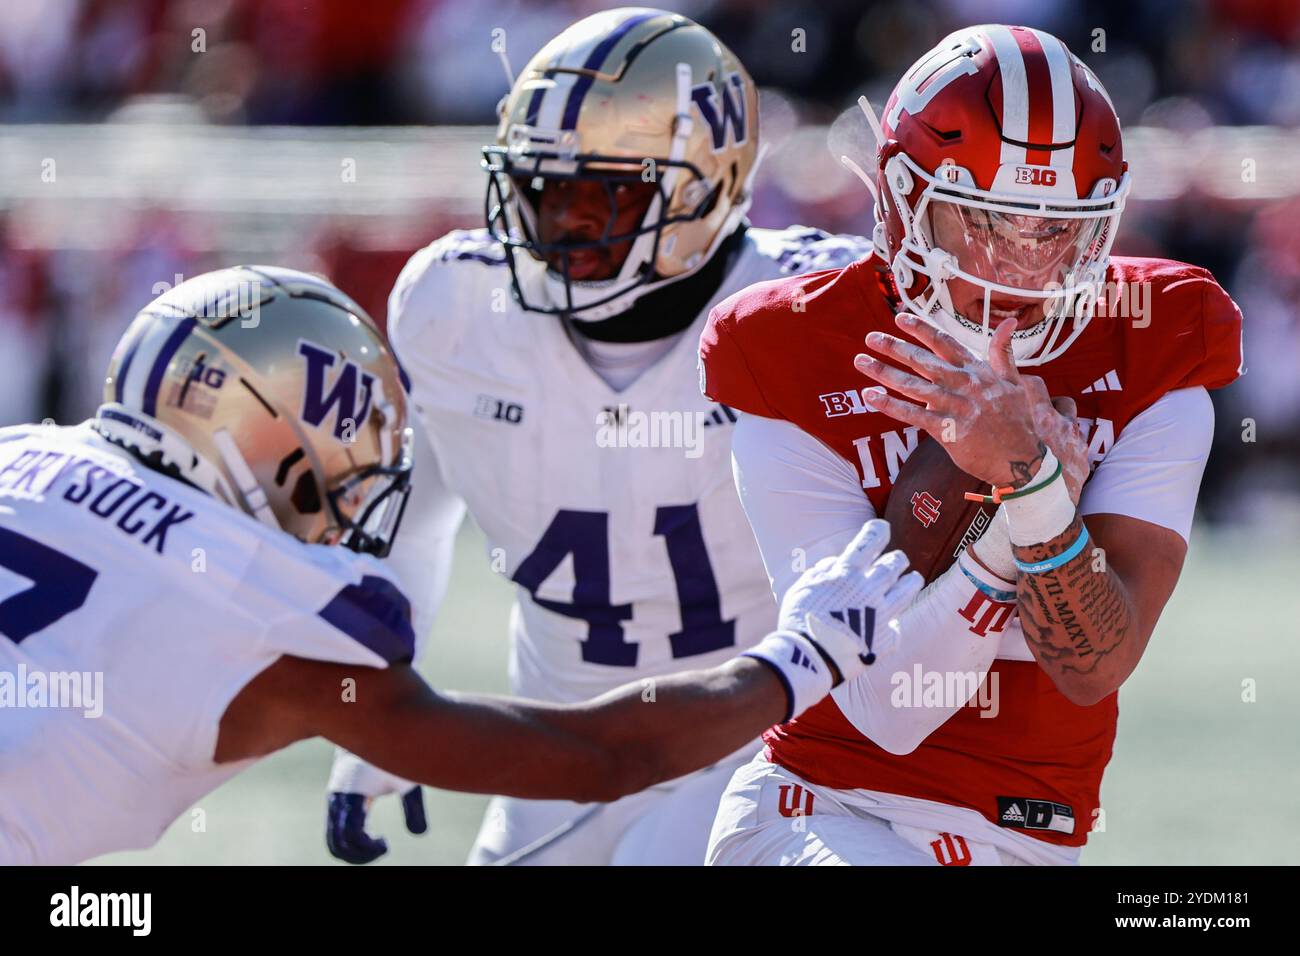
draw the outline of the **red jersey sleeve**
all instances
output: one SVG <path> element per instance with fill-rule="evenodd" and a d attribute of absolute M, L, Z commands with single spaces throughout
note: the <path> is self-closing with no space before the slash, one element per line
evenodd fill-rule
<path fill-rule="evenodd" d="M 1199 386 L 1212 390 L 1227 386 L 1242 374 L 1242 315 L 1237 305 L 1205 268 L 1171 260 L 1122 258 L 1112 261 L 1124 289 L 1149 288 L 1149 297 L 1130 291 L 1128 301 L 1145 304 L 1140 308 L 1093 320 L 1098 327 L 1096 335 L 1063 355 L 1060 365 L 1073 372 L 1077 364 L 1080 381 L 1104 376 L 1109 368 L 1118 368 L 1133 406 L 1130 414 L 1136 414 L 1169 391 Z"/>
<path fill-rule="evenodd" d="M 801 411 L 808 398 L 807 382 L 828 381 L 827 365 L 853 376 L 852 357 L 862 337 L 853 318 L 861 314 L 860 293 L 853 279 L 856 263 L 844 269 L 822 271 L 758 283 L 727 298 L 711 311 L 699 345 L 701 388 L 704 396 L 747 413 L 801 422 Z M 841 340 L 851 341 L 846 360 L 841 353 Z"/>
<path fill-rule="evenodd" d="M 1243 320 L 1240 308 L 1207 270 L 1197 269 L 1204 281 L 1198 283 L 1201 295 L 1200 309 L 1203 346 L 1203 360 L 1183 386 L 1201 385 L 1209 389 L 1223 388 L 1244 373 L 1243 340 Z"/>
<path fill-rule="evenodd" d="M 779 417 L 769 404 L 741 344 L 736 329 L 738 308 L 744 307 L 744 298 L 751 290 L 744 290 L 718 304 L 710 313 L 699 344 L 700 384 L 702 393 L 708 398 L 744 412 L 771 418 Z"/>
<path fill-rule="evenodd" d="M 699 341 L 699 388 L 705 397 L 751 414 L 773 419 L 785 417 L 776 407 L 775 398 L 765 393 L 761 381 L 771 381 L 758 366 L 767 361 L 771 338 L 780 339 L 780 317 L 789 314 L 790 287 L 798 280 L 777 280 L 750 286 L 714 305 Z"/>

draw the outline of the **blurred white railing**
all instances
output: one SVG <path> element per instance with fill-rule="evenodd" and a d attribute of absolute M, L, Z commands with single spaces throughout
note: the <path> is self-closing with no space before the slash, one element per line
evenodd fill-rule
<path fill-rule="evenodd" d="M 148 121 L 76 125 L 0 125 L 0 210 L 8 211 L 15 236 L 22 243 L 47 247 L 99 248 L 121 244 L 125 225 L 135 213 L 161 208 L 177 214 L 192 249 L 279 248 L 298 241 L 315 225 L 344 219 L 352 235 L 398 246 L 427 233 L 430 214 L 473 222 L 481 217 L 485 181 L 478 170 L 479 148 L 493 136 L 491 127 L 232 127 Z M 1300 195 L 1300 131 L 1267 127 L 1216 127 L 1185 134 L 1150 126 L 1126 130 L 1126 146 L 1135 175 L 1134 201 L 1161 201 L 1189 194 L 1223 201 L 1253 203 Z M 808 177 L 820 199 L 861 187 L 825 152 L 810 156 L 810 146 L 826 143 L 825 127 L 802 127 L 774 147 L 759 182 L 780 186 L 782 178 Z M 801 188 L 791 182 L 790 194 L 798 198 Z"/>

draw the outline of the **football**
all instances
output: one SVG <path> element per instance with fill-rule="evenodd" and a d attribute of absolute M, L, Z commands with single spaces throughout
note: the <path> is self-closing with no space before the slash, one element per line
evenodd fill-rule
<path fill-rule="evenodd" d="M 988 485 L 957 468 L 940 442 L 924 435 L 901 467 L 887 501 L 883 516 L 891 525 L 890 547 L 902 550 L 908 557 L 912 568 L 919 571 L 928 583 L 948 568 L 965 547 L 981 535 L 995 513 L 995 507 L 964 499 L 964 492 L 988 493 Z"/>

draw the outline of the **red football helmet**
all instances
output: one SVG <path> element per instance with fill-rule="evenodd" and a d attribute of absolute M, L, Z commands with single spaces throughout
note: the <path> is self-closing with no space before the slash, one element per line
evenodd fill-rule
<path fill-rule="evenodd" d="M 1130 184 L 1116 111 L 1098 79 L 1059 39 L 1041 31 L 1017 26 L 985 25 L 956 31 L 916 62 L 893 91 L 878 125 L 875 246 L 890 267 L 904 305 L 984 356 L 993 327 L 1010 316 L 1019 322 L 1012 346 L 1018 365 L 1038 365 L 1063 353 L 1090 320 L 1104 283 L 1109 253 Z M 864 99 L 863 108 L 877 125 Z"/>

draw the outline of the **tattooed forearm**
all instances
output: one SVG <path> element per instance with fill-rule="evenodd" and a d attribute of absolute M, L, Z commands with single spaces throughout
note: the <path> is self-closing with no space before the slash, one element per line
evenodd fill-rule
<path fill-rule="evenodd" d="M 1025 636 L 1040 665 L 1051 675 L 1093 674 L 1108 655 L 1122 647 L 1133 629 L 1133 607 L 1121 580 L 1094 556 L 1093 549 L 1087 548 L 1066 565 L 1045 573 L 1019 573 L 1017 586 L 1019 610 Z M 1080 535 L 1083 520 L 1077 516 L 1068 528 L 1050 541 L 1038 545 L 1013 547 L 1016 558 L 1025 564 L 1042 561 L 1064 552 Z"/>
<path fill-rule="evenodd" d="M 1022 488 L 1031 480 L 1038 470 L 1047 452 L 1047 446 L 1040 440 L 1038 444 L 1036 456 L 1028 461 L 1020 461 L 1012 460 L 1008 462 L 1012 478 L 1010 483 L 1012 487 L 1017 489 Z"/>

